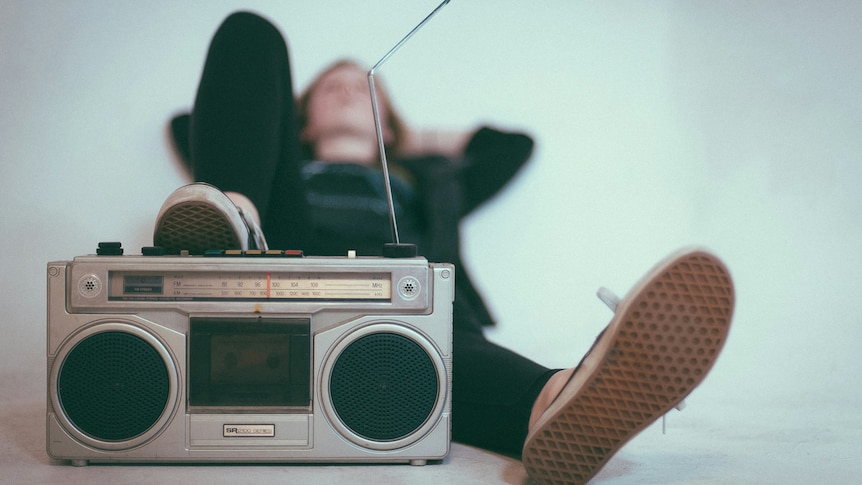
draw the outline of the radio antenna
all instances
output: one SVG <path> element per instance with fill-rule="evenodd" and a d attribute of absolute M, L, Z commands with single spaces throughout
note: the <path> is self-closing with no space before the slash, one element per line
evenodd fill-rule
<path fill-rule="evenodd" d="M 375 128 L 377 137 L 384 180 L 385 189 L 389 211 L 392 242 L 384 245 L 383 254 L 387 257 L 399 258 L 408 257 L 415 257 L 417 250 L 415 244 L 402 244 L 399 237 L 389 172 L 379 108 L 374 79 L 375 72 L 398 50 L 451 0 L 444 0 L 437 7 L 380 59 L 368 72 L 368 80 L 374 117 Z"/>

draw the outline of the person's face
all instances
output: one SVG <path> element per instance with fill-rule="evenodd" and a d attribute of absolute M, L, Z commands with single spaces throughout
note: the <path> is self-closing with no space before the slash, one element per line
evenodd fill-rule
<path fill-rule="evenodd" d="M 357 66 L 343 65 L 323 75 L 313 89 L 308 100 L 306 127 L 303 131 L 303 137 L 306 141 L 314 143 L 322 137 L 337 135 L 376 136 L 370 93 L 366 73 Z M 381 118 L 386 119 L 385 107 L 380 104 Z"/>

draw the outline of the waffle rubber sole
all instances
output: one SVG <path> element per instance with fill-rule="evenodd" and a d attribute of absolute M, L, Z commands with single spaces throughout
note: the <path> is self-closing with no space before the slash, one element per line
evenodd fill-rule
<path fill-rule="evenodd" d="M 238 209 L 226 195 L 211 185 L 203 183 L 195 183 L 178 188 L 167 199 L 159 212 L 154 232 L 154 245 L 164 248 L 169 254 L 187 250 L 191 254 L 202 254 L 209 249 L 248 249 L 248 230 Z"/>
<path fill-rule="evenodd" d="M 168 248 L 174 252 L 185 249 L 191 254 L 202 254 L 205 250 L 222 248 L 231 249 L 240 248 L 241 244 L 228 221 L 221 212 L 206 204 L 191 202 L 186 202 L 177 205 L 165 213 L 162 224 L 154 237 L 155 245 Z"/>
<path fill-rule="evenodd" d="M 578 484 L 588 482 L 624 444 L 683 400 L 705 377 L 714 364 L 727 338 L 734 306 L 733 284 L 727 269 L 718 258 L 702 250 L 690 249 L 675 253 L 657 265 L 622 299 L 611 322 L 559 395 L 534 426 L 525 443 L 522 460 L 534 484 Z"/>

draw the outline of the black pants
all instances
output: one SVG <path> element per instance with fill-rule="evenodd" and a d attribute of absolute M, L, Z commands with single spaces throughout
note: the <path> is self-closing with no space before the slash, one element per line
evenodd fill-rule
<path fill-rule="evenodd" d="M 249 13 L 236 13 L 225 19 L 212 40 L 191 116 L 190 143 L 192 170 L 196 180 L 210 183 L 225 191 L 239 192 L 249 197 L 258 209 L 269 245 L 275 248 L 307 248 L 303 237 L 307 223 L 307 208 L 300 171 L 302 162 L 288 51 L 281 33 L 266 20 Z M 456 299 L 454 312 L 453 361 L 453 440 L 513 455 L 519 455 L 525 438 L 532 405 L 541 389 L 554 372 L 488 341 L 470 311 Z"/>

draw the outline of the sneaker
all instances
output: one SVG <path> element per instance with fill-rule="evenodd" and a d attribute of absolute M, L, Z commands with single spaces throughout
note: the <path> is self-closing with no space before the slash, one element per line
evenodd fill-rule
<path fill-rule="evenodd" d="M 203 183 L 194 183 L 175 190 L 166 200 L 158 214 L 154 232 L 154 246 L 163 247 L 168 254 L 177 254 L 185 250 L 192 254 L 203 254 L 206 250 L 219 249 L 238 249 L 243 250 L 256 249 L 267 250 L 266 241 L 258 225 L 230 200 L 227 195 L 211 185 Z"/>
<path fill-rule="evenodd" d="M 522 460 L 530 477 L 538 484 L 579 484 L 588 482 L 626 442 L 677 405 L 703 380 L 715 362 L 727 338 L 734 306 L 733 284 L 726 268 L 718 258 L 701 250 L 684 250 L 672 255 L 653 268 L 616 306 L 615 316 L 559 394 L 530 430 L 523 449 Z"/>

